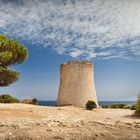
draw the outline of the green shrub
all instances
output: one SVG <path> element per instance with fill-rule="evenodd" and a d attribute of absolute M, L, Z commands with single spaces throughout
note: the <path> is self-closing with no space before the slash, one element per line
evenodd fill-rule
<path fill-rule="evenodd" d="M 124 108 L 125 105 L 126 107 L 126 104 L 113 104 L 109 107 L 114 108 Z"/>
<path fill-rule="evenodd" d="M 109 107 L 114 108 L 119 108 L 118 104 L 113 104 Z"/>
<path fill-rule="evenodd" d="M 118 108 L 127 109 L 131 109 L 131 105 L 123 104 L 114 104 L 110 105 L 103 105 L 102 108 Z"/>
<path fill-rule="evenodd" d="M 135 114 L 138 116 L 140 116 L 140 96 L 139 94 L 136 105 L 136 109 Z"/>
<path fill-rule="evenodd" d="M 131 109 L 131 105 L 127 104 L 129 105 L 126 105 L 122 108 L 125 109 Z"/>
<path fill-rule="evenodd" d="M 86 104 L 86 109 L 88 110 L 92 110 L 93 108 L 97 108 L 97 106 L 95 102 L 93 101 L 88 101 Z"/>
<path fill-rule="evenodd" d="M 136 110 L 136 104 L 134 104 L 131 106 L 131 110 Z"/>
<path fill-rule="evenodd" d="M 0 96 L 0 103 L 19 103 L 20 101 L 16 98 L 8 94 L 3 94 L 1 95 Z"/>
<path fill-rule="evenodd" d="M 102 108 L 110 108 L 110 105 L 102 105 Z"/>
<path fill-rule="evenodd" d="M 36 98 L 33 98 L 32 101 L 34 105 L 36 105 L 38 101 L 37 100 Z"/>
<path fill-rule="evenodd" d="M 123 108 L 128 104 L 119 104 L 119 108 Z"/>
<path fill-rule="evenodd" d="M 38 101 L 37 100 L 36 98 L 30 99 L 27 98 L 27 99 L 22 100 L 21 102 L 25 104 L 31 104 L 36 105 Z"/>

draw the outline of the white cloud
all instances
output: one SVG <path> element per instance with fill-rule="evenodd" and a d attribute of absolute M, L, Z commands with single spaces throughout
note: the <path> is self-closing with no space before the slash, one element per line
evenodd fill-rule
<path fill-rule="evenodd" d="M 60 54 L 65 54 L 69 55 L 73 57 L 77 57 L 82 56 L 89 59 L 94 58 L 101 58 L 105 59 L 114 58 L 118 57 L 128 59 L 135 58 L 139 59 L 140 54 L 140 1 L 138 0 L 86 0 L 20 0 L 11 0 L 13 1 L 0 0 L 0 32 L 7 33 L 20 39 L 23 39 L 30 42 L 33 45 L 39 45 L 50 48 Z"/>

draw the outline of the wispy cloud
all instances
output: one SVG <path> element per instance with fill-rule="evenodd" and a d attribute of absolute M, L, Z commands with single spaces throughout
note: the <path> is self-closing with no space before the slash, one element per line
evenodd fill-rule
<path fill-rule="evenodd" d="M 33 45 L 37 45 L 49 48 L 55 51 L 60 54 L 65 54 L 69 55 L 73 57 L 77 57 L 82 56 L 88 59 L 94 58 L 98 58 L 107 59 L 113 58 L 136 59 L 140 59 L 140 1 L 138 0 L 86 0 L 0 0 L 0 32 L 7 33 L 18 38 L 28 41 Z"/>

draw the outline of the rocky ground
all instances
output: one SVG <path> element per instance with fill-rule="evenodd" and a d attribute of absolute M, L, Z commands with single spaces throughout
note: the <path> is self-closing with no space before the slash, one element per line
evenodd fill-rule
<path fill-rule="evenodd" d="M 88 111 L 82 108 L 77 108 L 72 106 L 64 107 L 48 107 L 31 105 L 21 104 L 0 104 L 0 140 L 140 140 L 140 118 L 133 117 L 132 115 L 134 111 L 126 109 L 96 109 L 92 111 Z"/>

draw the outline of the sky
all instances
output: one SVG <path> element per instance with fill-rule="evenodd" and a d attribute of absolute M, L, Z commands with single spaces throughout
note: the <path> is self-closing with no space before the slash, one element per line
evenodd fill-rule
<path fill-rule="evenodd" d="M 19 81 L 7 87 L 0 87 L 0 93 L 8 93 L 21 99 L 26 98 L 33 98 L 35 97 L 41 100 L 56 100 L 59 86 L 59 68 L 61 63 L 64 63 L 69 60 L 91 60 L 94 64 L 94 68 L 95 82 L 98 100 L 103 101 L 131 101 L 135 100 L 140 89 L 140 78 L 139 74 L 140 70 L 140 0 L 89 0 L 24 0 L 0 0 L 0 33 L 6 34 L 10 37 L 14 37 L 17 39 L 27 47 L 29 51 L 29 57 L 22 65 L 12 66 L 12 68 L 21 72 L 21 75 Z"/>

